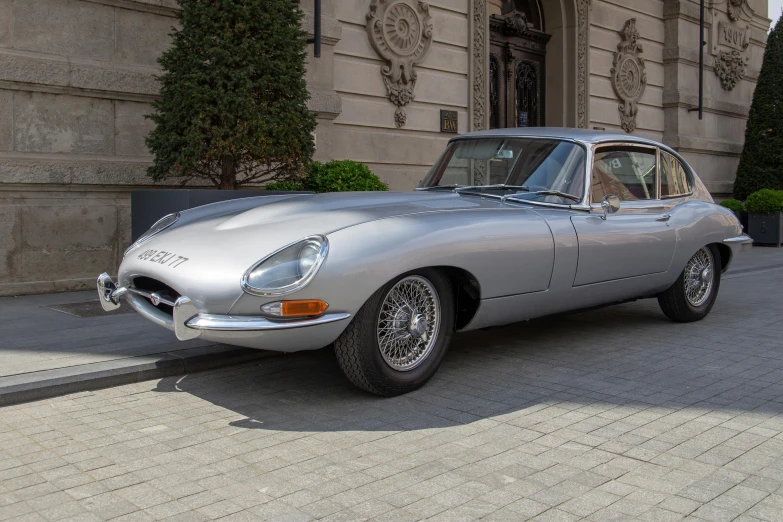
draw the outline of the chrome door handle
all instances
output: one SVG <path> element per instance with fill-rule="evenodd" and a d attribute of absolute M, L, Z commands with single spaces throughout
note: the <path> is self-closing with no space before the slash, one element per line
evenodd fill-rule
<path fill-rule="evenodd" d="M 664 215 L 656 219 L 656 221 L 661 222 L 666 222 L 670 220 L 672 216 L 670 215 L 672 214 L 664 214 Z"/>

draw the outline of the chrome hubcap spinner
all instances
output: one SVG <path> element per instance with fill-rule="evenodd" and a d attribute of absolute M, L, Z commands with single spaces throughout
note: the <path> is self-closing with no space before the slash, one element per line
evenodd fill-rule
<path fill-rule="evenodd" d="M 431 282 L 420 276 L 408 276 L 397 282 L 384 298 L 380 308 L 377 324 L 377 341 L 382 356 L 388 365 L 397 371 L 411 371 L 422 363 L 432 350 L 437 340 L 441 313 L 438 294 Z"/>
<path fill-rule="evenodd" d="M 706 246 L 697 252 L 688 262 L 685 268 L 684 275 L 685 294 L 690 304 L 697 307 L 702 305 L 709 299 L 712 290 L 714 262 L 712 253 Z"/>

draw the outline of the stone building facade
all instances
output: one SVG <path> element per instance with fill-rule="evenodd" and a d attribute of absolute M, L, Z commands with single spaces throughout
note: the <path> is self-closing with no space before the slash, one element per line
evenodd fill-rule
<path fill-rule="evenodd" d="M 595 128 L 645 135 L 676 148 L 693 164 L 713 194 L 726 195 L 731 189 L 743 142 L 744 130 L 769 28 L 766 0 L 706 0 L 704 118 L 689 110 L 698 103 L 699 2 L 691 0 L 322 0 L 322 56 L 309 59 L 310 108 L 318 114 L 316 159 L 352 159 L 366 163 L 394 189 L 409 190 L 419 182 L 453 133 L 492 127 L 538 125 Z M 143 142 L 151 123 L 144 118 L 156 93 L 157 56 L 168 46 L 170 27 L 176 23 L 176 0 L 0 0 L 0 295 L 91 288 L 97 272 L 115 269 L 130 238 L 130 190 L 152 186 L 144 171 L 151 160 Z M 302 0 L 308 30 L 313 28 L 313 0 Z"/>

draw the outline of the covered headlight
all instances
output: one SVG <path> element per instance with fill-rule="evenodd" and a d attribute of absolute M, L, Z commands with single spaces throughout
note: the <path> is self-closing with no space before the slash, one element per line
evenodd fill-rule
<path fill-rule="evenodd" d="M 176 212 L 165 216 L 154 223 L 150 229 L 139 237 L 139 238 L 124 251 L 123 258 L 129 252 L 143 243 L 152 237 L 173 225 L 180 217 L 180 213 Z"/>
<path fill-rule="evenodd" d="M 311 236 L 281 249 L 268 256 L 249 269 L 244 275 L 242 281 L 242 286 L 245 291 L 252 294 L 264 296 L 275 296 L 291 293 L 305 286 L 315 275 L 326 257 L 328 250 L 328 240 L 322 236 Z"/>

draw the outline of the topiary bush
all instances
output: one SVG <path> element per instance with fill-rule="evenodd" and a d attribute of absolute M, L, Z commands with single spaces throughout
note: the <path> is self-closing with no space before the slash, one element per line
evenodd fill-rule
<path fill-rule="evenodd" d="M 349 160 L 336 160 L 323 164 L 316 162 L 311 163 L 306 178 L 293 179 L 266 184 L 266 190 L 305 190 L 319 193 L 332 192 L 363 191 L 388 191 L 388 186 L 364 164 Z"/>
<path fill-rule="evenodd" d="M 744 210 L 744 206 L 742 202 L 738 200 L 734 199 L 726 199 L 720 203 L 720 205 L 731 210 L 735 212 L 739 212 Z"/>
<path fill-rule="evenodd" d="M 180 29 L 172 29 L 172 46 L 161 55 L 160 97 L 153 103 L 154 112 L 150 117 L 156 125 L 145 141 L 155 158 L 147 173 L 155 181 L 175 176 L 182 181 L 205 180 L 222 189 L 235 189 L 243 185 L 263 183 L 302 174 L 311 160 L 314 147 L 315 114 L 306 106 L 309 98 L 305 77 L 307 34 L 301 28 L 304 15 L 298 0 L 178 0 Z"/>
<path fill-rule="evenodd" d="M 746 198 L 753 192 L 764 188 L 783 189 L 783 88 L 783 23 L 779 20 L 768 37 L 762 65 L 749 114 L 745 136 L 745 142 L 734 187 L 734 197 L 741 200 Z"/>
<path fill-rule="evenodd" d="M 745 208 L 748 212 L 757 213 L 783 212 L 783 191 L 779 190 L 763 189 L 749 195 L 746 201 Z"/>

